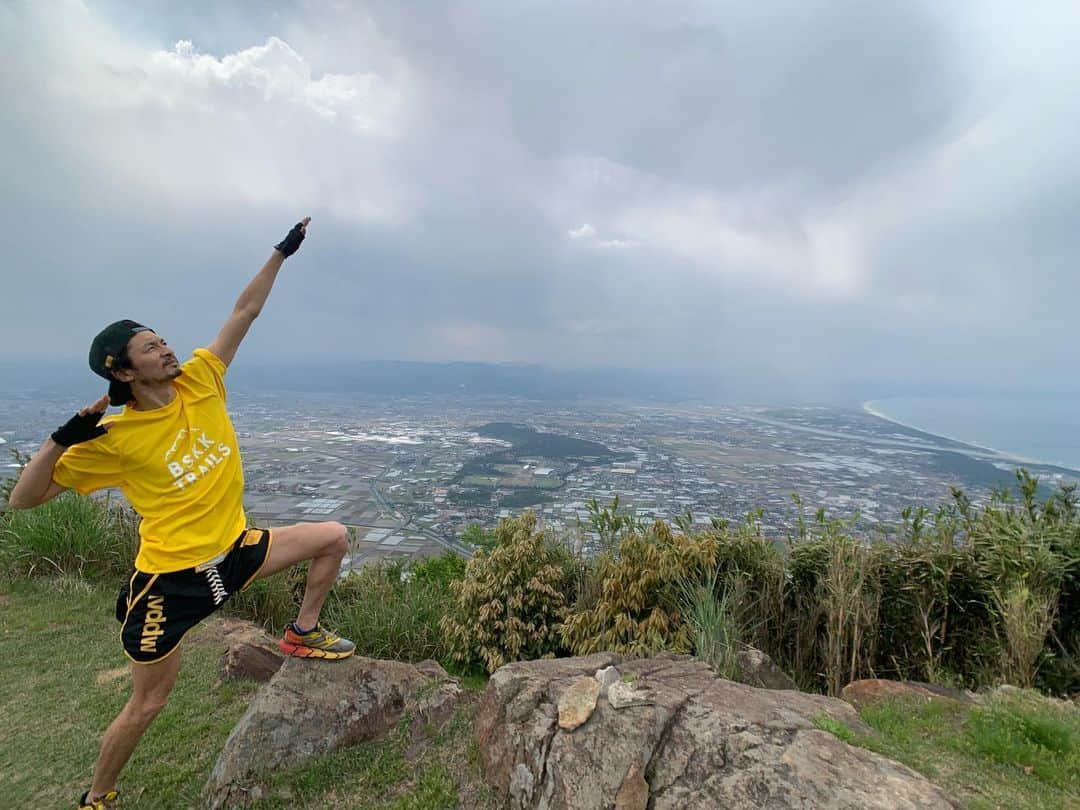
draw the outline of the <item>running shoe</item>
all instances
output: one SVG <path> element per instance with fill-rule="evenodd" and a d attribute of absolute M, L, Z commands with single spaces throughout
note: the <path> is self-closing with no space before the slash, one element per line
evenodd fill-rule
<path fill-rule="evenodd" d="M 89 799 L 89 792 L 84 793 L 78 804 L 78 810 L 112 810 L 117 807 L 118 797 L 118 792 L 113 790 L 94 800 Z"/>
<path fill-rule="evenodd" d="M 279 647 L 284 654 L 297 657 L 333 660 L 345 658 L 353 654 L 355 647 L 354 643 L 328 631 L 320 625 L 306 633 L 300 633 L 294 622 L 286 627 L 282 638 L 278 642 Z"/>

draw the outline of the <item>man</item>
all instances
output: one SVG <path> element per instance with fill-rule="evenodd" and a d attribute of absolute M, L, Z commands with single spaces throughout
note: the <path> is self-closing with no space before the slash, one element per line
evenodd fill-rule
<path fill-rule="evenodd" d="M 90 368 L 109 381 L 109 394 L 83 409 L 48 438 L 24 470 L 8 501 L 11 508 L 34 508 L 71 487 L 84 495 L 107 486 L 120 488 L 141 518 L 140 543 L 133 572 L 116 602 L 123 648 L 132 663 L 133 695 L 104 734 L 90 789 L 78 800 L 80 810 L 107 810 L 115 805 L 117 777 L 147 727 L 164 706 L 178 675 L 180 642 L 188 631 L 252 581 L 310 559 L 305 594 L 296 619 L 286 628 L 279 645 L 287 655 L 327 659 L 341 659 L 353 653 L 354 644 L 323 629 L 318 622 L 322 605 L 338 574 L 347 546 L 346 528 L 335 522 L 296 525 L 270 530 L 247 527 L 242 503 L 243 475 L 236 436 L 225 407 L 226 392 L 223 377 L 240 344 L 265 303 L 284 260 L 299 248 L 311 218 L 306 217 L 291 230 L 241 295 L 217 338 L 181 366 L 168 344 L 152 330 L 128 319 L 108 325 L 91 343 Z M 102 418 L 109 403 L 124 407 L 117 416 Z"/>

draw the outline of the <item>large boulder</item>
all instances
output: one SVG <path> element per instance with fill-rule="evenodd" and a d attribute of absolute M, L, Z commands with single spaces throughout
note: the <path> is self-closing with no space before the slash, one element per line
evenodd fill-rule
<path fill-rule="evenodd" d="M 951 808 L 945 793 L 909 768 L 862 749 L 852 747 L 814 726 L 814 718 L 827 717 L 866 733 L 853 708 L 843 701 L 799 692 L 760 689 L 717 678 L 707 666 L 683 656 L 662 655 L 649 659 L 627 660 L 605 653 L 579 658 L 513 663 L 494 673 L 478 706 L 474 728 L 484 774 L 502 805 L 513 808 L 587 809 L 592 808 L 850 808 L 854 809 Z M 614 682 L 604 673 L 599 698 L 589 717 L 571 731 L 559 726 L 559 705 L 567 689 L 583 690 L 581 679 L 613 665 L 621 676 Z"/>
<path fill-rule="evenodd" d="M 753 647 L 747 647 L 737 651 L 736 658 L 739 672 L 737 682 L 760 688 L 783 690 L 797 690 L 798 686 L 786 673 L 777 666 L 767 654 Z"/>
<path fill-rule="evenodd" d="M 296 766 L 317 755 L 340 747 L 378 738 L 397 726 L 405 715 L 412 716 L 414 730 L 445 719 L 462 696 L 460 685 L 433 662 L 424 662 L 422 671 L 409 663 L 354 657 L 334 662 L 287 658 L 273 677 L 260 689 L 246 712 L 230 734 L 204 788 L 210 808 L 233 806 L 262 796 L 261 780 L 267 775 L 283 767 Z"/>
<path fill-rule="evenodd" d="M 848 684 L 842 689 L 840 697 L 858 710 L 878 702 L 897 699 L 914 699 L 924 702 L 939 700 L 967 703 L 973 702 L 970 696 L 962 691 L 924 682 L 902 680 L 898 681 L 883 679 L 862 679 Z"/>

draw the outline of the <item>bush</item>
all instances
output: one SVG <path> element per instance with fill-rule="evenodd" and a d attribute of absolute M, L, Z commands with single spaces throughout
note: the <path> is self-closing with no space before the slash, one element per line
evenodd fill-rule
<path fill-rule="evenodd" d="M 568 550 L 536 531 L 536 516 L 529 510 L 519 518 L 501 520 L 496 530 L 496 546 L 489 551 L 481 550 L 467 563 L 464 580 L 451 584 L 455 604 L 453 611 L 441 619 L 441 626 L 455 661 L 464 665 L 481 664 L 489 673 L 512 661 L 551 657 L 561 651 L 560 625 L 567 613 L 567 603 L 572 600 L 573 562 Z"/>
<path fill-rule="evenodd" d="M 8 510 L 0 516 L 0 576 L 12 579 L 47 576 L 70 576 L 93 578 L 121 578 L 130 572 L 138 547 L 138 517 L 129 509 L 109 501 L 81 496 L 74 492 L 66 492 L 42 505 L 30 510 Z"/>
<path fill-rule="evenodd" d="M 716 566 L 718 539 L 710 534 L 695 535 L 674 534 L 668 524 L 658 521 L 647 531 L 624 533 L 615 554 L 603 554 L 596 560 L 594 573 L 599 584 L 599 595 L 594 605 L 568 617 L 562 629 L 563 642 L 577 655 L 603 651 L 634 655 L 648 655 L 665 648 L 688 653 L 693 649 L 692 627 L 685 620 L 681 599 L 685 584 L 705 579 Z"/>

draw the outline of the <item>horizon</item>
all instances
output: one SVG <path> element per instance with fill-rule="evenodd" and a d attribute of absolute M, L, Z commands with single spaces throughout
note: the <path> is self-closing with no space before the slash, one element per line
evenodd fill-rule
<path fill-rule="evenodd" d="M 455 392 L 464 395 L 514 395 L 513 384 L 521 384 L 523 398 L 557 399 L 608 398 L 629 400 L 688 401 L 733 405 L 816 405 L 861 409 L 872 401 L 904 398 L 969 396 L 1006 399 L 1046 397 L 1053 402 L 1071 401 L 1080 391 L 1066 384 L 1022 391 L 985 381 L 982 385 L 960 383 L 925 386 L 885 380 L 852 380 L 838 386 L 830 381 L 812 385 L 765 373 L 719 381 L 705 370 L 674 372 L 662 369 L 597 366 L 586 368 L 562 368 L 538 362 L 429 361 L 396 359 L 355 360 L 342 365 L 248 360 L 239 355 L 230 368 L 229 377 L 236 391 L 265 392 L 310 391 L 314 393 L 363 393 L 393 395 Z M 56 357 L 34 360 L 0 354 L 0 393 L 12 394 L 21 391 L 67 392 L 76 398 L 104 390 L 104 382 L 89 370 L 84 359 Z M 178 351 L 182 363 L 191 354 Z"/>

